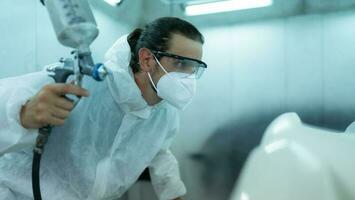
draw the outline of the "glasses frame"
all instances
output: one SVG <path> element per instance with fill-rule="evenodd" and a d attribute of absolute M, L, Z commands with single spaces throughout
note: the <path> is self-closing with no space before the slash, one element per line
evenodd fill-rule
<path fill-rule="evenodd" d="M 180 60 L 189 60 L 197 62 L 200 64 L 199 67 L 202 67 L 206 69 L 207 68 L 207 64 L 204 62 L 200 60 L 195 59 L 182 56 L 181 56 L 174 54 L 166 52 L 151 50 L 151 51 L 155 56 L 160 57 L 157 59 L 159 59 L 164 56 L 174 58 Z"/>

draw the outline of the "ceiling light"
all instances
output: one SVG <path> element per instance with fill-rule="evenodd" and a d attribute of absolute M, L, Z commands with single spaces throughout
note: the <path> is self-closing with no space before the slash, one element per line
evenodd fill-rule
<path fill-rule="evenodd" d="M 189 4 L 185 5 L 185 14 L 190 16 L 197 15 L 201 15 L 215 13 L 232 11 L 250 9 L 271 6 L 273 2 L 273 0 L 226 0 L 222 1 L 212 2 L 207 3 L 197 4 Z"/>
<path fill-rule="evenodd" d="M 122 1 L 123 0 L 105 0 L 105 2 L 106 2 L 112 6 L 116 6 L 120 4 Z"/>

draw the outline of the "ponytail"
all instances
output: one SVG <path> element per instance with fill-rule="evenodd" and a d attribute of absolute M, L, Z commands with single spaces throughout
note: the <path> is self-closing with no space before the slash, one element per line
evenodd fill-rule
<path fill-rule="evenodd" d="M 131 32 L 127 38 L 127 40 L 130 46 L 131 52 L 131 56 L 130 65 L 132 69 L 133 73 L 135 73 L 139 71 L 139 64 L 138 56 L 136 50 L 137 52 L 137 45 L 140 38 L 142 34 L 143 30 L 144 29 L 138 28 L 137 28 L 132 32 Z"/>

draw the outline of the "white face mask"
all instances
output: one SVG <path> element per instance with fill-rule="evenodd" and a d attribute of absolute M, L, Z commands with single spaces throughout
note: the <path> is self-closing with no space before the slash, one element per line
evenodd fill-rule
<path fill-rule="evenodd" d="M 186 78 L 186 73 L 176 72 L 167 72 L 157 59 L 155 58 L 158 64 L 166 74 L 161 77 L 156 86 L 153 81 L 149 72 L 148 71 L 148 76 L 153 86 L 157 92 L 157 95 L 172 105 L 181 110 L 185 109 L 191 101 L 196 92 L 196 79 Z"/>

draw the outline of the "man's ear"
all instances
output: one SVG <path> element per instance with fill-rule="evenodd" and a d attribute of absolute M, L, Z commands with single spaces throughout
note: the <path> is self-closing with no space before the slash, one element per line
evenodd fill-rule
<path fill-rule="evenodd" d="M 141 48 L 138 52 L 139 59 L 140 69 L 145 72 L 151 72 L 153 69 L 155 65 L 155 61 L 152 53 L 149 49 L 145 48 Z"/>

